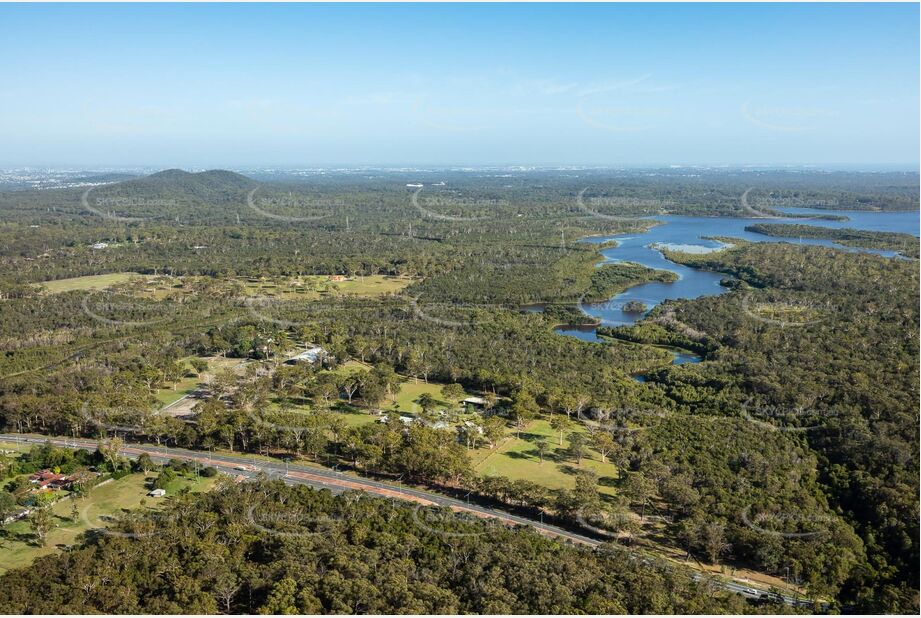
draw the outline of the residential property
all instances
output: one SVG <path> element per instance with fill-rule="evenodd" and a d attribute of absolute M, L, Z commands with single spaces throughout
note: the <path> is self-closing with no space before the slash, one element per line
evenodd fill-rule
<path fill-rule="evenodd" d="M 69 489 L 74 481 L 71 478 L 65 475 L 53 472 L 50 470 L 46 469 L 35 473 L 29 477 L 30 482 L 35 486 L 33 490 L 37 491 L 46 490 Z"/>
<path fill-rule="evenodd" d="M 340 282 L 347 281 L 348 277 L 344 275 L 336 274 L 338 275 L 330 275 L 329 277 L 329 281 L 334 282 Z"/>
<path fill-rule="evenodd" d="M 321 347 L 317 346 L 313 346 L 284 361 L 288 364 L 294 364 L 304 362 L 315 363 L 326 355 L 326 351 Z"/>
<path fill-rule="evenodd" d="M 466 398 L 462 401 L 465 407 L 471 407 L 476 409 L 480 409 L 485 408 L 486 402 L 483 398 L 475 396 L 471 396 Z"/>
<path fill-rule="evenodd" d="M 150 490 L 152 491 L 148 492 L 148 496 L 157 498 L 164 497 L 166 494 L 166 490 L 161 488 Z"/>

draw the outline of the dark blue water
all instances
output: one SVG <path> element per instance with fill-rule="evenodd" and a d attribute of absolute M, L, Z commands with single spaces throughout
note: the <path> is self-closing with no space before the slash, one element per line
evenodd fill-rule
<path fill-rule="evenodd" d="M 655 306 L 668 299 L 692 299 L 708 295 L 717 295 L 727 291 L 719 283 L 726 275 L 694 269 L 667 260 L 656 247 L 661 246 L 687 252 L 707 252 L 725 246 L 720 242 L 706 238 L 715 236 L 737 238 L 753 242 L 776 242 L 833 247 L 847 251 L 871 253 L 893 258 L 896 253 L 889 251 L 843 247 L 829 240 L 771 237 L 746 231 L 744 227 L 758 223 L 802 223 L 813 226 L 833 228 L 852 228 L 873 231 L 901 232 L 919 236 L 919 212 L 870 212 L 818 210 L 803 208 L 784 208 L 790 214 L 835 215 L 847 217 L 847 221 L 832 221 L 820 219 L 664 216 L 649 218 L 662 223 L 643 233 L 586 238 L 584 242 L 599 244 L 612 240 L 617 241 L 618 246 L 602 250 L 605 262 L 635 262 L 651 268 L 672 271 L 679 279 L 673 283 L 650 282 L 633 287 L 605 302 L 581 305 L 582 310 L 607 326 L 630 325 L 641 319 Z M 598 341 L 593 327 L 558 327 L 557 332 L 588 341 Z M 647 306 L 647 312 L 624 312 L 623 307 L 628 301 L 639 301 Z M 675 363 L 696 362 L 697 356 L 676 359 Z"/>

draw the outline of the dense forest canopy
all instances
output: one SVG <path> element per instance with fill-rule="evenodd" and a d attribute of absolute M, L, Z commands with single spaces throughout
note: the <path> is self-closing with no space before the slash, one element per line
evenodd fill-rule
<path fill-rule="evenodd" d="M 597 552 L 549 539 L 525 528 L 516 529 L 428 508 L 420 509 L 353 494 L 337 496 L 275 481 L 226 487 L 201 497 L 180 497 L 163 512 L 124 522 L 113 531 L 128 533 L 103 535 L 70 552 L 40 559 L 32 568 L 6 574 L 0 587 L 0 611 L 7 613 L 89 614 L 94 613 L 219 613 L 494 614 L 741 613 L 785 611 L 780 605 L 755 606 L 730 593 L 719 592 L 664 563 L 641 560 L 614 547 Z"/>

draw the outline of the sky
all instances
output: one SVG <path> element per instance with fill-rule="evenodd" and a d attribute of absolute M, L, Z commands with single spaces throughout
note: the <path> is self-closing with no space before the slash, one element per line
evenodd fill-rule
<path fill-rule="evenodd" d="M 919 8 L 917 4 L 689 4 L 263 5 L 20 5 L 0 4 L 0 166 L 290 167 L 348 165 L 568 165 L 630 166 L 697 164 L 734 165 L 895 166 L 917 169 L 919 158 Z"/>

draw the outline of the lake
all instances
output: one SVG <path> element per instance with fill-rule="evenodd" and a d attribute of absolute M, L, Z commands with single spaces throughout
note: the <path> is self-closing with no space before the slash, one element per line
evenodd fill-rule
<path fill-rule="evenodd" d="M 672 283 L 653 282 L 637 285 L 603 303 L 586 303 L 579 305 L 583 312 L 598 319 L 601 325 L 610 326 L 630 325 L 641 319 L 655 306 L 666 300 L 689 299 L 724 293 L 726 289 L 719 284 L 727 275 L 690 268 L 667 260 L 656 247 L 660 246 L 693 253 L 703 253 L 724 247 L 722 243 L 705 237 L 731 237 L 753 242 L 776 242 L 833 247 L 847 251 L 871 253 L 893 258 L 896 253 L 889 251 L 843 247 L 829 240 L 774 237 L 746 231 L 744 227 L 759 223 L 802 223 L 818 227 L 859 229 L 873 231 L 908 233 L 919 236 L 919 215 L 918 211 L 902 212 L 877 212 L 822 210 L 803 208 L 780 208 L 788 214 L 833 215 L 848 217 L 844 222 L 820 219 L 723 217 L 661 216 L 648 218 L 661 223 L 646 232 L 587 238 L 580 242 L 599 244 L 613 240 L 619 245 L 602 250 L 605 260 L 600 263 L 635 262 L 651 268 L 672 271 L 679 279 Z M 588 341 L 598 341 L 594 326 L 564 326 L 556 329 L 560 333 Z M 646 304 L 646 312 L 627 312 L 622 309 L 630 300 Z M 696 362 L 682 357 L 679 362 Z"/>

